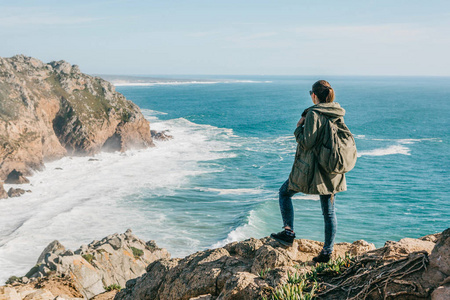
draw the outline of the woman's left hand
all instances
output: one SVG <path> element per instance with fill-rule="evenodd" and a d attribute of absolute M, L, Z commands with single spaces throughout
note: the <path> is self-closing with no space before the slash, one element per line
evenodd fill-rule
<path fill-rule="evenodd" d="M 303 125 L 305 121 L 305 117 L 303 117 L 298 121 L 297 126 L 298 127 L 299 127 Z"/>

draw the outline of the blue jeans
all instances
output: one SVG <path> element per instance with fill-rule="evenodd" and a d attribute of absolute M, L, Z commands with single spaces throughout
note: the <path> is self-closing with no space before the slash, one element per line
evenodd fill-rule
<path fill-rule="evenodd" d="M 324 217 L 325 229 L 325 241 L 323 251 L 325 254 L 330 253 L 333 251 L 335 236 L 337 228 L 337 222 L 334 205 L 334 199 L 332 199 L 331 195 L 320 195 L 320 199 L 322 211 Z M 298 192 L 288 189 L 289 180 L 287 180 L 281 187 L 279 191 L 279 204 L 284 226 L 284 227 L 289 226 L 293 231 L 294 229 L 293 225 L 294 221 L 294 212 L 292 202 L 292 196 Z"/>

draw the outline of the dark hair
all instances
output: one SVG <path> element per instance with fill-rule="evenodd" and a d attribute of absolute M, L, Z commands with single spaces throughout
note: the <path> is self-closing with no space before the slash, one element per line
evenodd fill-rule
<path fill-rule="evenodd" d="M 334 90 L 333 90 L 328 82 L 324 80 L 320 80 L 316 82 L 315 82 L 312 87 L 312 91 L 318 98 L 321 104 L 322 103 L 330 103 L 334 101 L 335 97 Z"/>

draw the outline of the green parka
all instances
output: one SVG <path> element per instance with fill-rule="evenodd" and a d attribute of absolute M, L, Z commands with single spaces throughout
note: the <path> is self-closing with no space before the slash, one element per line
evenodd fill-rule
<path fill-rule="evenodd" d="M 314 194 L 327 195 L 346 190 L 346 183 L 345 174 L 330 174 L 324 171 L 318 162 L 316 154 L 316 147 L 331 137 L 324 135 L 324 125 L 327 118 L 339 118 L 345 116 L 345 110 L 336 102 L 331 103 L 319 103 L 309 108 L 305 118 L 304 126 L 298 126 L 294 133 L 297 143 L 298 143 L 294 163 L 289 178 L 289 189 L 297 192 L 301 192 L 307 194 Z"/>

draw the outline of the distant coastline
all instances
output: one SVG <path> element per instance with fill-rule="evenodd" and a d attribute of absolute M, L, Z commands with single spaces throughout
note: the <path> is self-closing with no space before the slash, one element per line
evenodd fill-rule
<path fill-rule="evenodd" d="M 271 83 L 272 81 L 247 80 L 227 79 L 226 78 L 220 79 L 221 78 L 213 79 L 200 79 L 202 78 L 194 79 L 182 79 L 175 76 L 172 78 L 152 77 L 142 76 L 111 75 L 95 74 L 97 75 L 94 75 L 100 77 L 110 82 L 116 86 L 143 86 L 166 85 L 175 85 L 198 84 L 207 84 L 230 83 Z"/>

